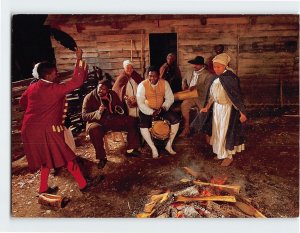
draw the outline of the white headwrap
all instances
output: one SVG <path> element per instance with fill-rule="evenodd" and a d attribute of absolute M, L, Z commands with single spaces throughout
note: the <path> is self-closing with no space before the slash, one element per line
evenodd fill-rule
<path fill-rule="evenodd" d="M 38 67 L 40 64 L 41 63 L 37 63 L 37 65 L 36 63 L 32 71 L 32 76 L 37 79 L 39 79 L 39 75 L 37 71 Z"/>
<path fill-rule="evenodd" d="M 220 53 L 222 54 L 216 55 L 213 59 L 213 63 L 216 62 L 222 64 L 226 66 L 229 64 L 230 60 L 231 60 L 229 55 L 225 53 Z"/>
<path fill-rule="evenodd" d="M 212 61 L 220 64 L 225 65 L 226 69 L 232 71 L 234 73 L 235 73 L 233 69 L 228 66 L 229 63 L 231 59 L 229 55 L 225 53 L 221 53 L 221 54 L 215 56 Z"/>
<path fill-rule="evenodd" d="M 129 60 L 125 60 L 124 62 L 123 60 L 123 68 L 125 68 L 129 65 L 132 65 L 133 67 L 133 63 Z"/>

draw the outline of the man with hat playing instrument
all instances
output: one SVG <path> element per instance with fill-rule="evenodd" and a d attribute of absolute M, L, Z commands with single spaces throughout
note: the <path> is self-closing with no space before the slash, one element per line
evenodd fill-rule
<path fill-rule="evenodd" d="M 182 90 L 188 90 L 192 91 L 197 90 L 198 97 L 194 97 L 189 99 L 184 100 L 181 105 L 181 110 L 184 121 L 184 128 L 179 137 L 183 137 L 187 136 L 190 132 L 190 127 L 189 123 L 190 119 L 189 114 L 191 108 L 196 106 L 199 110 L 203 108 L 207 91 L 212 78 L 212 74 L 206 70 L 206 66 L 204 62 L 204 58 L 201 56 L 197 56 L 193 59 L 187 62 L 193 65 L 194 70 L 190 73 L 183 79 L 182 84 Z"/>
<path fill-rule="evenodd" d="M 86 128 L 87 132 L 89 135 L 96 152 L 96 158 L 99 160 L 98 167 L 100 169 L 104 167 L 107 161 L 106 154 L 104 147 L 103 139 L 105 135 L 108 131 L 127 131 L 127 142 L 128 142 L 126 154 L 128 156 L 137 156 L 141 154 L 136 150 L 139 148 L 139 144 L 137 129 L 136 131 L 137 126 L 136 122 L 134 118 L 130 116 L 124 115 L 123 104 L 120 100 L 117 94 L 112 90 L 110 90 L 111 85 L 109 80 L 100 80 L 96 89 L 95 89 L 85 96 L 83 103 L 82 110 L 82 120 L 87 121 Z"/>
<path fill-rule="evenodd" d="M 151 66 L 148 69 L 148 78 L 139 84 L 137 90 L 137 101 L 140 112 L 139 111 L 140 126 L 140 130 L 143 137 L 152 150 L 152 157 L 157 159 L 159 155 L 156 147 L 151 137 L 149 129 L 150 129 L 152 125 L 152 121 L 156 118 L 162 118 L 168 121 L 171 125 L 170 134 L 169 139 L 165 147 L 165 148 L 168 153 L 173 155 L 177 153 L 172 149 L 172 144 L 179 128 L 180 117 L 176 113 L 169 110 L 174 101 L 174 96 L 171 89 L 169 84 L 166 80 L 159 78 L 159 71 L 157 67 Z"/>

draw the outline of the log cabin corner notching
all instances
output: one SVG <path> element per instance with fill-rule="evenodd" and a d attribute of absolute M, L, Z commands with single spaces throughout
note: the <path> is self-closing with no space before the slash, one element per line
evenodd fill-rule
<path fill-rule="evenodd" d="M 133 59 L 136 71 L 145 76 L 145 71 L 150 62 L 150 50 L 149 35 L 153 33 L 177 33 L 177 61 L 184 76 L 191 67 L 187 61 L 198 55 L 203 56 L 207 61 L 212 55 L 214 44 L 225 44 L 225 50 L 232 58 L 230 65 L 237 73 L 240 78 L 246 106 L 256 107 L 292 105 L 298 105 L 299 75 L 299 15 L 293 15 L 157 15 L 49 15 L 45 24 L 59 29 L 70 34 L 85 52 L 84 57 L 90 65 L 99 67 L 115 78 L 122 69 L 122 62 L 126 59 Z M 66 49 L 52 39 L 52 45 L 54 49 L 59 72 L 72 70 L 74 56 L 72 52 Z"/>

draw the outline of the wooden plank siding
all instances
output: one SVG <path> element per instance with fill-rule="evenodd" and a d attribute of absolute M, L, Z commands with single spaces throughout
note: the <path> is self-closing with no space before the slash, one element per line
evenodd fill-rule
<path fill-rule="evenodd" d="M 46 24 L 60 29 L 70 34 L 84 51 L 84 57 L 90 65 L 99 67 L 115 78 L 122 69 L 122 61 L 132 57 L 137 72 L 145 75 L 145 69 L 149 64 L 150 60 L 149 47 L 149 33 L 177 33 L 178 63 L 183 74 L 186 75 L 191 66 L 187 61 L 200 54 L 207 60 L 212 56 L 213 48 L 215 44 L 225 44 L 225 50 L 231 57 L 230 65 L 237 73 L 240 78 L 246 104 L 249 106 L 276 105 L 280 104 L 280 83 L 283 83 L 284 105 L 298 105 L 299 81 L 299 15 L 294 15 L 49 15 L 47 19 Z M 52 39 L 52 45 L 54 49 L 59 71 L 71 70 L 73 66 L 74 54 Z"/>

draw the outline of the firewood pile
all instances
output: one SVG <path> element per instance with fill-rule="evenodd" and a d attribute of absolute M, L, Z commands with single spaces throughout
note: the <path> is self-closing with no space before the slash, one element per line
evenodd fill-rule
<path fill-rule="evenodd" d="M 80 88 L 76 89 L 71 93 L 66 95 L 67 100 L 68 104 L 68 110 L 67 117 L 65 123 L 66 127 L 70 128 L 74 136 L 76 136 L 85 129 L 85 123 L 82 121 L 81 114 L 82 103 L 85 96 L 97 86 L 98 81 L 105 79 L 109 79 L 113 84 L 113 80 L 109 74 L 105 73 L 98 67 L 94 66 L 92 71 L 89 72 L 87 80 L 84 83 Z M 33 80 L 33 78 L 26 79 L 12 83 L 12 91 L 11 108 L 12 124 L 11 129 L 12 137 L 12 162 L 24 156 L 23 147 L 21 137 L 21 131 L 22 119 L 25 111 L 21 109 L 19 105 L 19 101 L 21 96 Z M 61 80 L 65 81 L 71 78 L 73 71 L 69 71 L 67 72 L 59 74 Z"/>
<path fill-rule="evenodd" d="M 149 195 L 149 202 L 144 205 L 143 212 L 138 214 L 136 218 L 219 218 L 230 217 L 247 218 L 251 217 L 262 218 L 266 218 L 262 213 L 253 206 L 249 200 L 240 193 L 240 185 L 225 185 L 226 179 L 217 179 L 213 178 L 210 182 L 204 182 L 198 179 L 199 175 L 194 171 L 188 167 L 184 167 L 184 170 L 194 178 L 192 179 L 181 179 L 180 182 L 186 186 L 182 189 L 172 191 L 168 190 L 164 191 L 159 190 Z"/>

